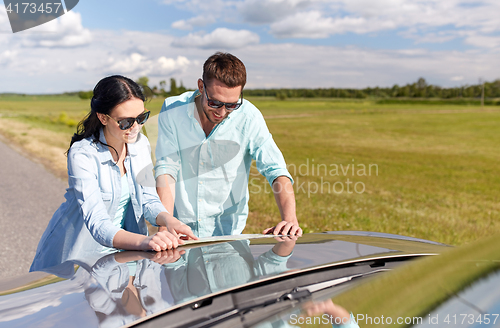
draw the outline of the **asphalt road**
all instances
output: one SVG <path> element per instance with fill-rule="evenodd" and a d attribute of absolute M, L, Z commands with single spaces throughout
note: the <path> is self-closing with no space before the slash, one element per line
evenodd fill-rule
<path fill-rule="evenodd" d="M 41 164 L 33 162 L 24 155 L 8 146 L 5 138 L 0 138 L 0 236 L 0 279 L 14 277 L 28 272 L 29 268 L 34 257 L 37 245 L 52 215 L 64 200 L 64 194 L 68 183 L 62 181 L 46 170 Z"/>

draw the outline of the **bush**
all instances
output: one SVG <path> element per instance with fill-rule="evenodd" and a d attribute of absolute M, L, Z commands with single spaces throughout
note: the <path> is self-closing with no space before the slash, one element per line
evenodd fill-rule
<path fill-rule="evenodd" d="M 90 99 L 93 97 L 93 92 L 92 90 L 90 91 L 82 91 L 78 92 L 78 94 L 79 98 L 83 100 Z"/>

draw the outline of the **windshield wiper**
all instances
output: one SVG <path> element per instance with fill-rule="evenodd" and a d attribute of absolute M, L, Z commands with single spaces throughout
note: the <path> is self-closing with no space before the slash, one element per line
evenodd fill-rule
<path fill-rule="evenodd" d="M 382 269 L 372 271 L 366 274 L 358 274 L 307 285 L 296 287 L 291 290 L 286 292 L 280 296 L 257 304 L 252 304 L 251 306 L 235 308 L 227 312 L 195 324 L 190 324 L 190 328 L 198 328 L 209 327 L 222 323 L 226 324 L 228 320 L 234 321 L 235 326 L 241 325 L 245 321 L 255 322 L 255 317 L 268 317 L 289 308 L 293 307 L 302 302 L 312 299 L 313 294 L 320 292 L 345 283 L 357 278 L 363 277 L 375 273 L 388 270 Z M 194 308 L 200 303 L 195 303 Z"/>

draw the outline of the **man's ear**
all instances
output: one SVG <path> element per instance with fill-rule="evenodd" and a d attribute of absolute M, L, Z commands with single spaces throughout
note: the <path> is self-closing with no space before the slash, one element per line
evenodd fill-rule
<path fill-rule="evenodd" d="M 101 122 L 103 125 L 107 125 L 108 117 L 105 115 L 101 113 L 96 113 L 96 114 L 98 118 Z"/>
<path fill-rule="evenodd" d="M 197 85 L 198 83 L 198 90 L 201 92 L 199 93 L 203 93 L 203 81 L 202 79 L 198 79 Z"/>

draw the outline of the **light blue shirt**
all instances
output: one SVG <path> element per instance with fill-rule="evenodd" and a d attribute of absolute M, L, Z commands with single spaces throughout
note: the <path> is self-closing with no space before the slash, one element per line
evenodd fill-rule
<path fill-rule="evenodd" d="M 100 143 L 94 143 L 91 137 L 74 143 L 68 153 L 68 186 L 65 196 L 66 200 L 54 214 L 39 243 L 30 271 L 40 270 L 71 260 L 100 255 L 104 248 L 113 246 L 112 242 L 115 235 L 122 228 L 112 224 L 121 199 L 122 180 L 119 167 L 115 164 L 108 148 Z M 152 172 L 151 151 L 148 140 L 144 135 L 140 134 L 136 142 L 127 145 L 128 151 L 124 163 L 127 173 L 127 181 L 131 198 L 123 223 L 123 229 L 132 232 L 148 235 L 145 219 L 155 226 L 158 213 L 167 211 L 161 203 L 154 187 L 150 187 L 154 182 Z M 100 140 L 105 143 L 104 135 L 101 130 Z"/>
<path fill-rule="evenodd" d="M 131 197 L 130 196 L 130 192 L 128 184 L 128 172 L 121 177 L 121 197 L 118 208 L 115 215 L 113 222 L 115 226 L 122 228 L 123 228 L 125 216 Z"/>
<path fill-rule="evenodd" d="M 256 161 L 258 171 L 271 183 L 280 176 L 288 176 L 293 183 L 282 154 L 275 143 L 259 110 L 246 99 L 238 110 L 232 111 L 225 120 L 217 125 L 207 137 L 196 117 L 197 113 L 194 98 L 200 94 L 198 90 L 194 92 L 187 92 L 179 96 L 166 98 L 158 118 L 158 141 L 156 147 L 156 156 L 155 177 L 166 174 L 171 175 L 176 181 L 174 216 L 189 226 L 195 235 L 202 237 L 241 234 L 245 226 L 248 214 L 248 202 L 249 196 L 248 183 L 252 159 Z"/>

